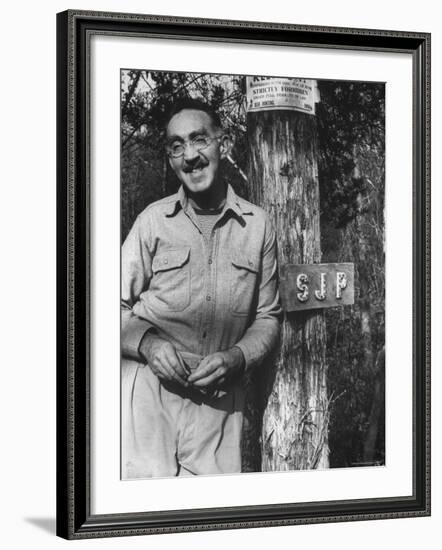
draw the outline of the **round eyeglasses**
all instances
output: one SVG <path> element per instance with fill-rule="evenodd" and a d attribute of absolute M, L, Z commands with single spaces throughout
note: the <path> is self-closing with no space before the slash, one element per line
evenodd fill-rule
<path fill-rule="evenodd" d="M 211 137 L 202 135 L 200 135 L 188 141 L 175 141 L 170 144 L 166 147 L 168 156 L 175 158 L 179 158 L 183 156 L 185 151 L 186 145 L 188 145 L 198 152 L 208 147 L 214 141 L 220 139 L 220 136 Z"/>

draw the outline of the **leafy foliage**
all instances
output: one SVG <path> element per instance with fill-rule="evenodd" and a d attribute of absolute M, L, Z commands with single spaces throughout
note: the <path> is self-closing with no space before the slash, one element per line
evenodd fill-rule
<path fill-rule="evenodd" d="M 384 204 L 385 186 L 384 175 L 385 153 L 385 91 L 384 84 L 320 81 L 321 100 L 318 118 L 320 152 L 319 173 L 321 197 L 321 225 L 323 261 L 340 261 L 353 262 L 355 266 L 355 305 L 347 308 L 326 310 L 327 330 L 327 359 L 329 367 L 329 393 L 335 397 L 330 427 L 331 466 L 346 466 L 369 463 L 383 463 L 385 458 L 384 401 L 381 388 L 374 382 L 381 377 L 384 382 L 383 364 L 376 360 L 383 349 L 385 336 L 384 317 L 385 288 L 384 227 Z M 367 451 L 367 434 L 370 427 L 377 432 L 376 450 L 373 454 Z M 375 399 L 379 399 L 380 407 L 378 425 L 374 426 L 373 404 Z"/>
<path fill-rule="evenodd" d="M 321 184 L 321 219 L 324 224 L 330 223 L 338 228 L 342 228 L 355 217 L 358 209 L 357 199 L 364 187 L 364 181 L 355 169 L 355 149 L 358 148 L 382 155 L 385 149 L 384 130 L 385 106 L 384 85 L 375 83 L 320 81 L 319 86 L 322 100 L 318 105 L 318 122 L 320 151 L 319 166 L 319 177 Z"/>

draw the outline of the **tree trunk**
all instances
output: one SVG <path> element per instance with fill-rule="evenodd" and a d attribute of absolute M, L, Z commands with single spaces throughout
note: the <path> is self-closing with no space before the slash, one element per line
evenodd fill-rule
<path fill-rule="evenodd" d="M 328 467 L 328 423 L 329 417 L 326 378 L 327 371 L 325 359 L 326 336 L 324 315 L 322 309 L 300 313 L 284 313 L 278 357 L 274 362 L 263 366 L 263 387 L 265 399 L 263 418 L 261 449 L 263 471 L 274 471 Z M 248 132 L 250 152 L 249 188 L 251 201 L 263 207 L 269 214 L 275 226 L 277 237 L 279 266 L 289 263 L 302 264 L 320 263 L 321 259 L 319 213 L 319 193 L 317 159 L 318 149 L 316 117 L 297 112 L 285 111 L 267 111 L 248 114 Z"/>

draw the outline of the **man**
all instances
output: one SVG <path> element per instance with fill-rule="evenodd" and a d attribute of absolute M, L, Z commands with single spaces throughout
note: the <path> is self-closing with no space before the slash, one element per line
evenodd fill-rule
<path fill-rule="evenodd" d="M 230 185 L 225 185 L 220 177 L 221 160 L 228 155 L 231 145 L 229 136 L 223 133 L 218 115 L 207 104 L 189 98 L 176 104 L 170 114 L 167 126 L 167 152 L 170 165 L 182 184 L 177 193 L 151 204 L 139 215 L 123 245 L 122 262 L 122 475 L 124 479 L 181 475 L 231 473 L 242 471 L 240 449 L 244 398 L 241 380 L 245 369 L 253 369 L 271 350 L 277 341 L 280 315 L 274 231 L 264 211 L 237 196 Z"/>

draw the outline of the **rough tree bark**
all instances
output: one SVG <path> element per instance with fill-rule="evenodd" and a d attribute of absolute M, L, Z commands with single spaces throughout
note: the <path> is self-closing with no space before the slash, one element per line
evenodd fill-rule
<path fill-rule="evenodd" d="M 263 417 L 261 447 L 263 471 L 321 468 L 328 467 L 328 400 L 327 396 L 325 351 L 326 341 L 325 322 L 322 310 L 311 312 L 284 314 L 278 358 L 271 364 L 266 364 L 262 370 L 265 375 L 264 388 L 266 402 Z M 317 263 L 321 261 L 320 239 L 318 170 L 317 166 L 318 148 L 316 120 L 314 116 L 292 111 L 267 111 L 248 114 L 249 160 L 249 182 L 250 200 L 264 208 L 270 215 L 276 229 L 279 265 L 290 263 Z"/>

